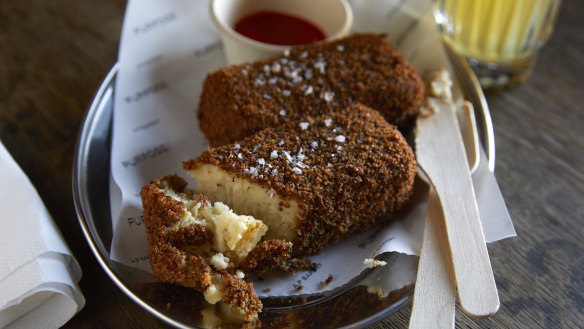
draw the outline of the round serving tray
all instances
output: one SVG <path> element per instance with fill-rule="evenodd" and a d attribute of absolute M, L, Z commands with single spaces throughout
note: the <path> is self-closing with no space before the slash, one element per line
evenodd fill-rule
<path fill-rule="evenodd" d="M 110 158 L 113 104 L 116 76 L 118 69 L 117 64 L 109 72 L 95 96 L 86 115 L 78 138 L 72 179 L 74 201 L 80 224 L 90 247 L 101 266 L 114 283 L 129 297 L 140 306 L 163 321 L 180 328 L 197 328 L 206 326 L 205 321 L 209 320 L 208 312 L 209 308 L 199 293 L 186 288 L 155 282 L 151 274 L 127 267 L 110 259 L 110 247 L 113 234 L 110 195 Z M 413 285 L 408 285 L 383 297 L 367 292 L 367 287 L 361 285 L 358 278 L 342 290 L 327 296 L 317 296 L 313 298 L 297 298 L 269 299 L 263 300 L 264 308 L 259 318 L 263 328 L 272 327 L 339 328 L 346 327 L 357 328 L 366 326 L 381 320 L 407 303 L 413 292 Z M 481 88 L 465 62 L 450 53 L 452 66 L 460 87 L 464 94 L 474 105 L 481 142 L 487 153 L 490 169 L 494 169 L 494 145 L 492 125 L 489 112 Z"/>

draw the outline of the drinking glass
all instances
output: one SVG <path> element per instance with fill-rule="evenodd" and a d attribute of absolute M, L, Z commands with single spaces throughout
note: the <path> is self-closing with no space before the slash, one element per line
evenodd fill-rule
<path fill-rule="evenodd" d="M 478 80 L 485 89 L 511 87 L 525 80 L 531 73 L 535 64 L 538 51 L 551 36 L 561 0 L 433 0 L 433 11 L 435 20 L 442 35 L 444 42 L 456 52 L 465 57 L 477 76 Z"/>

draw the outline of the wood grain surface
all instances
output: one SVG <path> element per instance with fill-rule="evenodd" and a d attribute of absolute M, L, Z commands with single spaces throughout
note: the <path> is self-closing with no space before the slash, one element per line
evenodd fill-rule
<path fill-rule="evenodd" d="M 584 100 L 584 34 L 584 1 L 564 0 L 555 33 L 541 52 L 533 75 L 523 84 L 511 90 L 487 93 L 495 131 L 496 149 L 496 174 L 519 237 L 488 245 L 501 302 L 499 312 L 487 319 L 471 319 L 457 308 L 456 328 L 581 328 L 584 324 Z M 83 269 L 80 286 L 87 301 L 85 308 L 66 324 L 64 328 L 142 328 L 167 327 L 129 299 L 110 281 L 93 256 L 82 234 L 74 209 L 71 190 L 71 171 L 75 140 L 85 112 L 96 90 L 116 59 L 119 39 L 126 3 L 122 0 L 53 0 L 0 0 L 0 139 L 32 181 Z M 411 309 L 410 304 L 371 328 L 407 328 Z"/>
<path fill-rule="evenodd" d="M 419 117 L 416 122 L 415 146 L 417 163 L 433 186 L 439 198 L 444 215 L 443 219 L 446 229 L 456 283 L 458 300 L 461 307 L 467 314 L 482 318 L 493 315 L 499 308 L 500 303 L 481 223 L 478 206 L 466 154 L 465 146 L 456 116 L 456 110 L 451 98 L 447 100 L 431 97 L 427 99 L 429 108 L 434 108 L 435 114 Z"/>

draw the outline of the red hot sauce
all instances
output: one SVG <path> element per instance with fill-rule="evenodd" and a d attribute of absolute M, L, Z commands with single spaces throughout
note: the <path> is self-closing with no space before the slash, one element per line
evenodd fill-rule
<path fill-rule="evenodd" d="M 325 39 L 325 34 L 315 25 L 303 19 L 285 14 L 269 11 L 260 11 L 244 17 L 237 22 L 234 28 L 237 32 L 249 38 L 262 42 L 277 45 L 299 45 L 311 43 Z"/>

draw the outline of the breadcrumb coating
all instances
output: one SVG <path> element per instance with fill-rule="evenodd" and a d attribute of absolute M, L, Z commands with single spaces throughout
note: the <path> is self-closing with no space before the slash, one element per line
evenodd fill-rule
<path fill-rule="evenodd" d="M 184 219 L 187 208 L 184 201 L 179 198 L 172 197 L 166 192 L 170 191 L 185 199 L 193 199 L 193 192 L 185 188 L 187 184 L 181 177 L 174 175 L 157 179 L 143 186 L 141 192 L 149 251 L 150 265 L 153 271 L 154 278 L 158 281 L 172 283 L 192 288 L 203 293 L 213 284 L 213 277 L 219 278 L 224 289 L 220 292 L 222 301 L 235 309 L 240 313 L 245 320 L 251 320 L 261 311 L 262 303 L 257 297 L 252 285 L 233 275 L 234 269 L 230 268 L 231 272 L 214 268 L 208 265 L 204 256 L 210 251 L 213 244 L 213 234 L 205 225 L 194 223 L 187 225 L 175 225 Z M 194 200 L 205 205 L 209 205 L 209 200 L 201 195 L 197 195 Z"/>
<path fill-rule="evenodd" d="M 280 197 L 282 208 L 295 201 L 302 210 L 293 241 L 278 239 L 265 240 L 256 245 L 239 264 L 218 268 L 208 263 L 213 247 L 213 233 L 208 225 L 191 215 L 186 203 L 192 200 L 208 208 L 212 202 L 205 196 L 186 188 L 187 183 L 179 176 L 166 176 L 146 184 L 141 190 L 151 266 L 156 280 L 192 287 L 213 300 L 220 300 L 230 306 L 248 320 L 254 319 L 263 306 L 252 286 L 237 276 L 239 271 L 256 275 L 274 269 L 294 270 L 310 266 L 310 262 L 297 257 L 316 254 L 326 246 L 352 234 L 394 220 L 411 195 L 416 166 L 412 150 L 396 127 L 388 123 L 378 112 L 360 104 L 354 104 L 343 110 L 315 117 L 308 116 L 300 122 L 292 122 L 263 130 L 234 144 L 205 150 L 199 157 L 183 162 L 184 170 L 191 171 L 202 165 L 212 165 L 266 188 Z"/>
<path fill-rule="evenodd" d="M 300 123 L 292 122 L 263 130 L 234 144 L 208 149 L 198 157 L 184 162 L 182 167 L 190 172 L 205 164 L 216 166 L 237 177 L 246 179 L 276 193 L 283 201 L 295 201 L 304 213 L 298 220 L 292 256 L 316 254 L 325 246 L 345 238 L 354 233 L 394 220 L 411 195 L 416 169 L 416 164 L 413 152 L 397 128 L 386 122 L 378 112 L 360 104 L 355 104 L 342 111 L 327 114 L 317 117 L 307 117 Z"/>
<path fill-rule="evenodd" d="M 183 203 L 166 195 L 161 188 L 170 185 L 178 192 L 182 192 L 187 182 L 175 184 L 181 180 L 176 176 L 168 176 L 163 179 L 159 179 L 143 186 L 141 193 L 143 199 L 144 217 L 148 241 L 150 263 L 155 279 L 159 281 L 173 283 L 193 288 L 203 292 L 211 282 L 211 268 L 207 265 L 202 257 L 195 255 L 188 255 L 178 247 L 187 243 L 199 246 L 212 244 L 212 237 L 210 233 L 204 226 L 194 225 L 184 228 L 177 229 L 167 234 L 166 228 L 183 217 L 185 208 Z"/>
<path fill-rule="evenodd" d="M 249 253 L 247 257 L 239 266 L 242 270 L 249 274 L 253 274 L 258 275 L 271 270 L 278 269 L 291 258 L 292 243 L 279 240 L 270 240 L 268 241 L 264 241 L 257 246 Z"/>
<path fill-rule="evenodd" d="M 341 110 L 354 103 L 361 103 L 380 112 L 388 122 L 395 124 L 405 131 L 411 126 L 423 98 L 424 86 L 415 69 L 382 34 L 356 34 L 337 41 L 296 47 L 280 55 L 250 63 L 222 68 L 207 75 L 200 98 L 197 115 L 201 129 L 212 146 L 226 145 L 248 136 L 264 128 L 287 122 L 298 121 L 307 116 L 316 116 L 326 113 Z"/>

